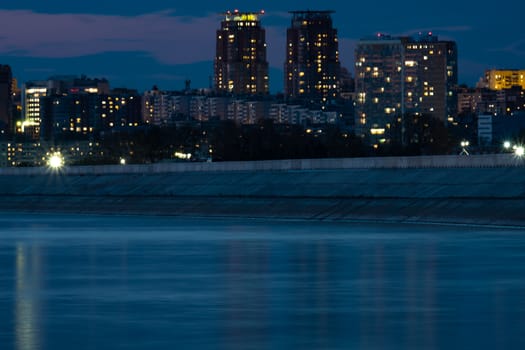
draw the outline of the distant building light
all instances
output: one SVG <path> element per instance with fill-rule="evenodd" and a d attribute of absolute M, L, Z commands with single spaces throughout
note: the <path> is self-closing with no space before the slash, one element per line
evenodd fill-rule
<path fill-rule="evenodd" d="M 372 135 L 381 135 L 385 134 L 385 129 L 383 128 L 373 128 L 369 130 Z"/>
<path fill-rule="evenodd" d="M 190 160 L 192 158 L 192 154 L 189 153 L 175 152 L 174 156 L 179 159 L 188 160 Z"/>

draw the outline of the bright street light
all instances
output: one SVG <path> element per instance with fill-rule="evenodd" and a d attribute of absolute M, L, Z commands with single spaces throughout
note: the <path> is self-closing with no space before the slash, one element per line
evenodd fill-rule
<path fill-rule="evenodd" d="M 462 149 L 460 153 L 460 155 L 469 155 L 469 153 L 466 148 L 469 146 L 469 141 L 465 140 L 462 140 L 460 143 Z"/>
<path fill-rule="evenodd" d="M 517 146 L 515 150 L 515 154 L 516 156 L 521 158 L 522 157 L 525 155 L 525 148 L 522 146 Z"/>
<path fill-rule="evenodd" d="M 511 147 L 511 142 L 509 141 L 505 141 L 503 144 L 504 149 L 509 150 Z"/>
<path fill-rule="evenodd" d="M 60 152 L 56 152 L 52 154 L 51 155 L 48 160 L 48 166 L 52 169 L 57 170 L 64 166 L 64 160 Z"/>

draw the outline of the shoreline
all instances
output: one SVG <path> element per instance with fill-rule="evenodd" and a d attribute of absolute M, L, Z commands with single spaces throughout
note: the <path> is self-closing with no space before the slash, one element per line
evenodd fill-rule
<path fill-rule="evenodd" d="M 0 212 L 4 214 L 9 213 L 87 215 L 170 217 L 175 218 L 206 219 L 226 219 L 315 222 L 347 223 L 381 223 L 438 225 L 495 228 L 500 227 L 521 229 L 525 227 L 525 218 L 520 214 L 525 208 L 519 209 L 515 206 L 525 207 L 521 200 L 445 199 L 420 200 L 408 199 L 311 199 L 304 201 L 287 198 L 229 198 L 215 197 L 185 198 L 136 196 L 132 198 L 113 196 L 109 197 L 47 196 L 46 197 L 26 195 L 13 198 L 1 198 L 0 203 Z M 450 206 L 454 208 L 453 215 L 448 214 Z M 508 210 L 514 209 L 514 214 L 509 216 Z"/>
<path fill-rule="evenodd" d="M 19 214 L 29 214 L 41 216 L 71 216 L 87 218 L 88 217 L 99 217 L 108 218 L 112 217 L 127 218 L 136 218 L 140 217 L 149 218 L 158 218 L 191 221 L 203 220 L 209 222 L 228 220 L 235 222 L 268 222 L 291 223 L 313 223 L 345 224 L 380 225 L 388 225 L 393 224 L 411 226 L 432 226 L 459 227 L 475 229 L 496 229 L 517 230 L 521 230 L 525 229 L 525 223 L 521 224 L 494 224 L 472 223 L 433 221 L 415 221 L 383 218 L 371 219 L 342 219 L 338 220 L 324 219 L 281 218 L 273 217 L 269 218 L 263 217 L 216 216 L 197 215 L 193 216 L 189 216 L 162 214 L 147 214 L 139 215 L 118 213 L 100 212 L 87 212 L 79 213 L 55 211 L 51 212 L 36 212 L 20 210 L 10 210 L 6 211 L 0 211 L 0 218 L 12 213 Z"/>
<path fill-rule="evenodd" d="M 41 169 L 10 169 L 0 172 L 0 213 L 4 211 L 84 213 L 110 213 L 126 215 L 149 215 L 183 217 L 215 217 L 275 219 L 336 222 L 351 221 L 414 223 L 425 222 L 462 225 L 485 225 L 525 227 L 525 168 L 507 155 L 472 157 L 450 156 L 435 157 L 317 160 L 183 164 L 160 164 L 131 167 L 124 166 L 67 168 L 64 172 L 52 172 Z M 515 166 L 500 166 L 511 161 Z M 194 167 L 205 167 L 199 170 Z"/>

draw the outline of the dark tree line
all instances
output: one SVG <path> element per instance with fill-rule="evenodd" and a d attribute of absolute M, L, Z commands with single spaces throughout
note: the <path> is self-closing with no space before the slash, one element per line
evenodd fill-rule
<path fill-rule="evenodd" d="M 192 154 L 192 160 L 235 161 L 311 158 L 344 157 L 366 156 L 366 149 L 360 139 L 351 134 L 331 125 L 308 129 L 295 125 L 275 125 L 271 120 L 265 120 L 255 125 L 239 125 L 231 121 L 226 121 L 203 123 L 196 125 L 184 125 L 176 127 L 146 127 L 138 129 L 126 129 L 101 135 L 99 154 L 104 153 L 105 162 L 115 163 L 120 157 L 125 157 L 134 163 L 151 163 L 169 159 L 176 159 L 175 153 Z"/>
<path fill-rule="evenodd" d="M 276 124 L 269 120 L 263 120 L 253 125 L 239 125 L 232 121 L 217 121 L 201 123 L 190 123 L 167 127 L 148 126 L 118 130 L 102 134 L 99 140 L 99 149 L 96 157 L 86 159 L 83 163 L 117 163 L 122 156 L 132 163 L 152 163 L 167 160 L 177 160 L 176 154 L 192 154 L 191 160 L 236 161 L 314 158 L 326 158 L 380 156 L 423 155 L 450 154 L 457 152 L 458 140 L 463 136 L 462 129 L 457 130 L 437 119 L 423 115 L 411 115 L 396 120 L 387 131 L 385 137 L 388 141 L 376 148 L 368 145 L 368 140 L 356 136 L 352 133 L 335 125 L 325 125 L 306 128 L 299 125 L 286 125 Z"/>

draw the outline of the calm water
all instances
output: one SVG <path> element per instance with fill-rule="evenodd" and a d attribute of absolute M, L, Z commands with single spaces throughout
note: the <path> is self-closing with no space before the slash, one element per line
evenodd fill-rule
<path fill-rule="evenodd" d="M 525 233 L 520 230 L 470 228 L 443 226 L 411 226 L 291 222 L 196 220 L 125 217 L 0 215 L 0 349 L 368 349 L 525 349 Z"/>

